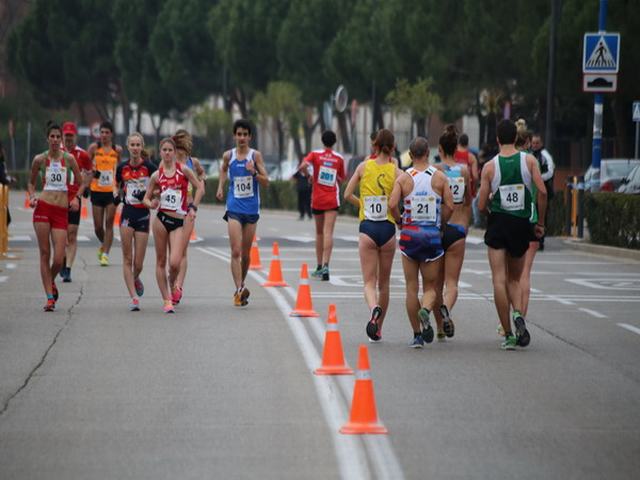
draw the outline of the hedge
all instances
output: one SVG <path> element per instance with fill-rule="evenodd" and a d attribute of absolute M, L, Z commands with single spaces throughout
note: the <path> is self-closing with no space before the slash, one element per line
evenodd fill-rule
<path fill-rule="evenodd" d="M 592 243 L 636 249 L 640 249 L 640 196 L 635 195 L 602 192 L 585 194 L 585 214 Z"/>

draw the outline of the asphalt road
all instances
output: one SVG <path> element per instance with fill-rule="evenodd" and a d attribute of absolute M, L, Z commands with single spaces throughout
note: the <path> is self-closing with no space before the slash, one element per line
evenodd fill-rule
<path fill-rule="evenodd" d="M 314 266 L 313 222 L 297 220 L 293 212 L 264 212 L 257 231 L 264 270 L 250 273 L 248 285 L 252 293 L 248 308 L 233 308 L 228 245 L 221 207 L 201 208 L 197 225 L 198 240 L 189 247 L 190 266 L 183 301 L 173 316 L 163 314 L 153 271 L 155 259 L 151 245 L 142 276 L 146 286 L 141 312 L 129 313 L 118 242 L 114 242 L 110 268 L 98 267 L 90 219 L 81 225 L 79 252 L 71 284 L 58 283 L 62 295 L 55 313 L 46 315 L 30 214 L 13 195 L 12 258 L 0 263 L 0 473 L 1 479 L 172 478 L 634 478 L 640 468 L 640 314 L 640 263 L 572 251 L 560 240 L 550 238 L 534 264 L 530 313 L 531 346 L 514 352 L 501 352 L 485 247 L 478 236 L 469 238 L 461 282 L 461 294 L 455 309 L 456 337 L 416 350 L 406 347 L 412 333 L 404 310 L 404 290 L 400 260 L 396 258 L 392 280 L 392 297 L 381 344 L 368 344 L 379 417 L 389 431 L 389 435 L 345 436 L 337 432 L 348 416 L 355 377 L 328 378 L 312 375 L 320 361 L 328 303 L 336 303 L 346 360 L 355 368 L 359 344 L 365 342 L 368 313 L 363 299 L 357 247 L 357 223 L 351 218 L 339 218 L 330 282 L 311 281 L 314 306 L 322 318 L 300 320 L 287 315 L 294 304 L 301 262 Z M 272 241 L 279 242 L 284 275 L 291 288 L 265 289 L 259 285 L 267 275 Z"/>

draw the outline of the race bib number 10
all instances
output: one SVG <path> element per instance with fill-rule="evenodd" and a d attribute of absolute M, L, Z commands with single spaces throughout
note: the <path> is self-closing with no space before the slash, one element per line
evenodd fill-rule
<path fill-rule="evenodd" d="M 374 221 L 382 221 L 387 219 L 388 204 L 386 196 L 364 196 L 364 215 L 366 219 Z"/>
<path fill-rule="evenodd" d="M 413 196 L 411 200 L 411 218 L 415 221 L 422 221 L 435 223 L 437 218 L 436 215 L 436 198 L 432 195 L 425 195 L 423 196 Z"/>
<path fill-rule="evenodd" d="M 525 186 L 522 184 L 516 184 L 514 185 L 504 185 L 499 187 L 501 206 L 503 210 L 510 211 L 524 210 L 525 198 Z"/>
<path fill-rule="evenodd" d="M 246 198 L 254 196 L 253 183 L 253 176 L 243 176 L 239 177 L 234 177 L 234 198 Z"/>

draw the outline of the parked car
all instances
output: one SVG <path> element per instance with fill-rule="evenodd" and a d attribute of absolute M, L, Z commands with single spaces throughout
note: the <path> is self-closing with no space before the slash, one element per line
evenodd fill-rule
<path fill-rule="evenodd" d="M 640 160 L 636 159 L 601 159 L 600 186 L 600 191 L 614 192 L 621 185 L 622 181 L 630 172 L 633 168 L 640 164 Z M 585 186 L 585 191 L 593 191 L 593 176 L 594 170 L 590 166 L 584 174 Z"/>
<path fill-rule="evenodd" d="M 623 179 L 621 184 L 618 189 L 617 192 L 628 194 L 640 194 L 640 165 L 638 165 Z"/>

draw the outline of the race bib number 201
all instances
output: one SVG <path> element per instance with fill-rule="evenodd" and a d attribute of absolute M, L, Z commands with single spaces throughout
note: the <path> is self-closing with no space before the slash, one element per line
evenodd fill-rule
<path fill-rule="evenodd" d="M 517 184 L 513 185 L 504 185 L 499 187 L 501 207 L 507 211 L 515 211 L 524 209 L 525 199 L 525 186 L 522 184 Z"/>
<path fill-rule="evenodd" d="M 320 166 L 318 173 L 318 178 L 317 180 L 318 184 L 330 187 L 332 187 L 336 184 L 337 174 L 337 169 L 324 166 Z"/>

